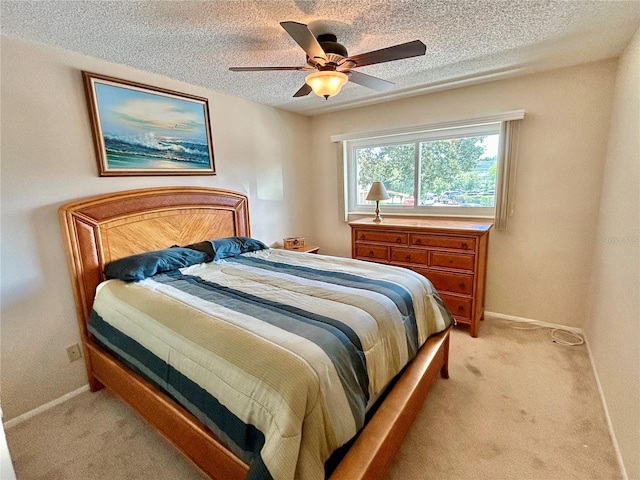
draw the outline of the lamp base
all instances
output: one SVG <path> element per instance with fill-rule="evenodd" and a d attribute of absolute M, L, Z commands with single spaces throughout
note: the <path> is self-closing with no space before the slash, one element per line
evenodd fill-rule
<path fill-rule="evenodd" d="M 379 214 L 380 210 L 379 209 L 379 202 L 377 199 L 376 201 L 375 217 L 373 220 L 374 223 L 378 223 L 382 222 L 382 218 Z"/>

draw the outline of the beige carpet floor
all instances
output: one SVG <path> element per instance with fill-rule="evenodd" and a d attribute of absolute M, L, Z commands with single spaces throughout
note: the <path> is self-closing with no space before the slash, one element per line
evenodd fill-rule
<path fill-rule="evenodd" d="M 471 338 L 463 327 L 452 333 L 450 379 L 439 379 L 423 407 L 387 476 L 387 480 L 449 479 L 454 480 L 553 480 L 576 479 L 613 480 L 621 477 L 585 345 L 566 346 L 553 343 L 547 329 L 521 330 L 512 328 L 500 320 L 488 319 L 482 323 L 478 339 Z M 9 429 L 7 437 L 18 480 L 163 479 L 202 479 L 202 475 L 170 445 L 153 431 L 126 406 L 105 391 L 85 393 Z"/>

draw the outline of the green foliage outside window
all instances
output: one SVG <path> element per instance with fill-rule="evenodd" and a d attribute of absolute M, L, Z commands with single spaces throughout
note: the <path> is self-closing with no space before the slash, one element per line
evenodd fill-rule
<path fill-rule="evenodd" d="M 415 171 L 415 145 L 412 143 L 382 147 L 365 148 L 357 150 L 358 179 L 360 189 L 368 189 L 373 182 L 383 180 L 387 191 L 413 195 Z"/>
<path fill-rule="evenodd" d="M 494 206 L 496 171 L 496 156 L 488 157 L 487 139 L 498 135 L 479 136 L 391 145 L 387 146 L 361 148 L 356 150 L 358 187 L 361 192 L 366 192 L 373 181 L 383 181 L 387 190 L 392 197 L 391 203 L 412 205 L 415 197 L 414 182 L 417 167 L 419 170 L 420 205 L 447 205 Z M 416 163 L 416 149 L 419 149 L 419 157 Z"/>

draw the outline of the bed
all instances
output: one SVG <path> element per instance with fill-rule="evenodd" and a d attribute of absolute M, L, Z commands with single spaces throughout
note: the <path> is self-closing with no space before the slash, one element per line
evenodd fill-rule
<path fill-rule="evenodd" d="M 132 288 L 157 290 L 156 281 L 162 275 L 128 285 L 118 279 L 105 282 L 104 270 L 106 265 L 129 256 L 179 246 L 198 244 L 204 240 L 233 237 L 250 237 L 248 197 L 231 191 L 196 187 L 164 187 L 113 193 L 84 199 L 64 205 L 59 210 L 90 387 L 93 392 L 105 387 L 127 403 L 209 477 L 222 480 L 261 477 L 237 445 L 213 428 L 187 404 L 178 403 L 177 396 L 157 387 L 156 383 L 115 351 L 104 347 L 108 344 L 91 323 L 92 315 L 108 310 L 103 291 Z M 362 387 L 380 396 L 376 403 L 365 398 L 368 409 L 356 434 L 331 456 L 329 473 L 332 480 L 383 478 L 406 433 L 438 375 L 448 379 L 449 324 L 436 333 L 422 331 L 419 335 L 428 337 L 407 365 L 385 389 Z M 318 272 L 327 270 L 331 277 L 340 276 L 346 283 L 336 258 L 266 249 L 202 265 L 197 264 L 166 276 L 169 282 L 185 282 L 185 278 L 205 278 L 207 283 L 237 282 L 222 287 L 236 291 L 246 285 L 248 296 L 262 289 L 279 302 L 273 278 L 263 275 L 265 269 L 274 270 L 279 282 L 286 282 L 283 292 L 293 291 L 308 282 L 308 291 L 295 293 L 324 303 L 326 295 L 337 295 L 329 285 L 322 295 L 310 294 L 311 289 L 318 289 Z M 379 266 L 343 258 L 342 263 L 352 263 L 362 277 L 375 277 L 368 269 Z M 277 477 L 305 478 L 305 466 L 296 465 Z M 386 267 L 385 275 L 397 276 L 396 267 Z M 160 287 L 161 292 L 177 290 L 174 285 Z M 141 289 L 130 294 L 132 299 L 141 298 Z M 340 436 L 331 430 L 328 438 Z M 177 304 L 188 303 L 181 296 Z M 320 417 L 332 415 L 322 410 Z M 257 286 L 259 282 L 268 283 L 266 287 Z M 296 275 L 296 281 L 290 281 L 291 275 Z"/>

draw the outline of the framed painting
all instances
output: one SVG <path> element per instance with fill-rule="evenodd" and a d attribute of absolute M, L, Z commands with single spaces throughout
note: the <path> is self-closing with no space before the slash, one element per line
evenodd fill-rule
<path fill-rule="evenodd" d="M 208 99 L 83 71 L 83 77 L 91 121 L 99 172 L 99 176 L 184 175 L 216 175 L 209 117 Z"/>

